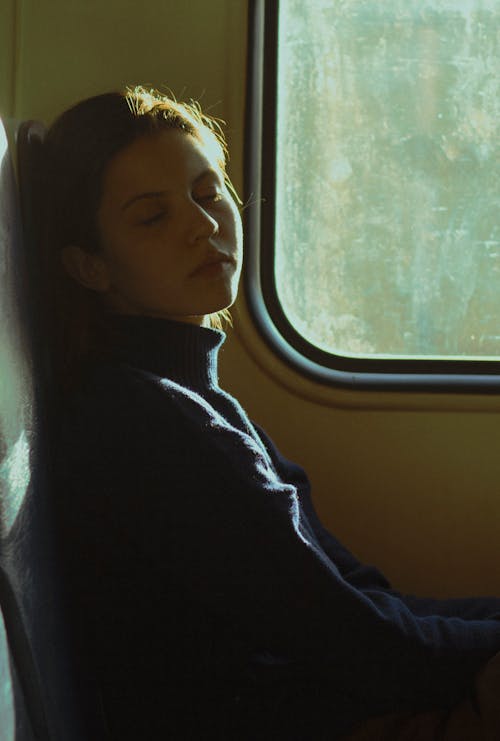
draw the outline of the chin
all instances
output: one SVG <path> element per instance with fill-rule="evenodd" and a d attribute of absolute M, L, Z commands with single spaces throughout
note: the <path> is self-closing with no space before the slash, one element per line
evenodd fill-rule
<path fill-rule="evenodd" d="M 220 294 L 216 296 L 210 301 L 204 302 L 203 307 L 203 311 L 200 313 L 207 314 L 212 314 L 229 308 L 235 303 L 237 295 L 237 290 L 231 290 L 225 289 L 217 293 Z"/>

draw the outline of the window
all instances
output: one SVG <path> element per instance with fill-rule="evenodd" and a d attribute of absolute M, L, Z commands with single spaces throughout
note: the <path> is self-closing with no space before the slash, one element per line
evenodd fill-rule
<path fill-rule="evenodd" d="M 278 3 L 253 3 L 251 50 L 252 54 L 249 123 L 253 138 L 248 156 L 249 196 L 257 201 L 249 207 L 250 241 L 261 243 L 261 253 L 250 261 L 247 287 L 251 306 L 269 339 L 277 339 L 282 353 L 302 358 L 303 370 L 331 369 L 322 379 L 362 382 L 403 383 L 496 386 L 500 355 L 500 178 L 499 155 L 500 115 L 500 3 L 495 0 L 282 0 Z M 262 290 L 262 301 L 251 294 L 258 282 Z"/>

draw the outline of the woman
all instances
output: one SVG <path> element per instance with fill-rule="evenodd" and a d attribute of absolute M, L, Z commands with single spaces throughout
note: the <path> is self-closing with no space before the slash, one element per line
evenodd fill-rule
<path fill-rule="evenodd" d="M 45 142 L 44 243 L 49 281 L 46 301 L 52 308 L 47 320 L 54 371 L 62 386 L 56 469 L 64 562 L 79 651 L 87 658 L 87 674 L 96 682 L 110 738 L 337 739 L 368 719 L 396 713 L 398 718 L 418 713 L 444 725 L 449 710 L 457 705 L 473 712 L 474 676 L 500 648 L 500 599 L 436 601 L 399 595 L 376 569 L 360 564 L 319 522 L 311 502 L 307 477 L 299 467 L 283 458 L 263 431 L 251 423 L 239 403 L 217 385 L 217 354 L 224 340 L 219 314 L 235 301 L 242 260 L 242 233 L 239 212 L 226 172 L 225 145 L 218 125 L 197 109 L 140 88 L 123 94 L 111 93 L 84 101 L 63 114 L 50 129 Z M 381 737 L 380 725 L 374 725 L 371 738 Z"/>

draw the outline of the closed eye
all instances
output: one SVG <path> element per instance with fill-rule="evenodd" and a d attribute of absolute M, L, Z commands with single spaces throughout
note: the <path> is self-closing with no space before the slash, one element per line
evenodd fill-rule
<path fill-rule="evenodd" d="M 163 210 L 162 210 L 151 216 L 146 219 L 140 221 L 140 225 L 141 224 L 146 226 L 154 224 L 160 221 L 166 216 L 167 212 Z"/>
<path fill-rule="evenodd" d="M 216 203 L 222 201 L 223 196 L 220 192 L 216 191 L 216 192 L 204 194 L 205 195 L 200 195 L 195 199 L 200 202 Z"/>

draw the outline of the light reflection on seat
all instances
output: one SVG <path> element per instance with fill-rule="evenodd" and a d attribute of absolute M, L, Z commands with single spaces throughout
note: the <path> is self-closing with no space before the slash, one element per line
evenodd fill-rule
<path fill-rule="evenodd" d="M 15 724 L 14 695 L 10 667 L 8 645 L 5 626 L 2 614 L 0 611 L 0 714 L 1 722 L 0 737 L 1 741 L 14 741 L 15 737 Z"/>
<path fill-rule="evenodd" d="M 20 220 L 16 194 L 17 188 L 12 164 L 9 153 L 7 136 L 4 127 L 0 126 L 0 352 L 0 496 L 1 532 L 2 538 L 7 536 L 19 512 L 28 489 L 31 475 L 29 452 L 32 426 L 33 393 L 31 381 L 30 363 L 21 339 L 27 334 L 23 331 L 19 295 L 22 284 L 15 256 L 19 259 L 21 247 Z"/>

